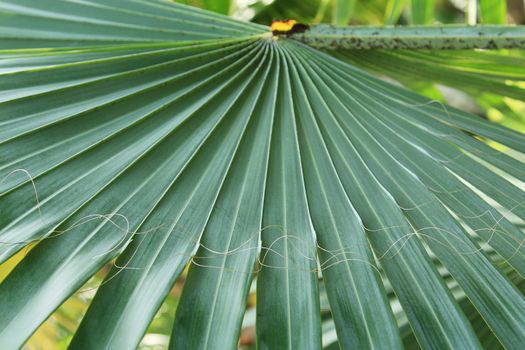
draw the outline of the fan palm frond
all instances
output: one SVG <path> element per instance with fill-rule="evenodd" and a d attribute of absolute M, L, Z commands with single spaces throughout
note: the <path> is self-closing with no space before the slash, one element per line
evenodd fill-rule
<path fill-rule="evenodd" d="M 394 292 L 419 344 L 424 348 L 481 348 L 476 333 L 432 260 L 438 259 L 504 346 L 519 349 L 525 333 L 525 297 L 497 263 L 502 260 L 518 273 L 525 276 L 524 233 L 490 202 L 525 220 L 525 194 L 519 186 L 525 179 L 523 161 L 488 146 L 478 138 L 491 139 L 519 153 L 525 153 L 524 135 L 455 109 L 441 105 L 382 80 L 311 47 L 286 37 L 272 37 L 267 28 L 165 1 L 114 1 L 4 0 L 0 2 L 1 75 L 0 132 L 0 258 L 3 262 L 29 244 L 37 243 L 0 285 L 0 343 L 4 349 L 18 348 L 53 311 L 109 261 L 117 260 L 98 291 L 71 343 L 71 348 L 135 348 L 167 293 L 186 266 L 191 263 L 173 329 L 170 348 L 236 348 L 252 276 L 257 278 L 257 339 L 260 348 L 316 349 L 322 345 L 318 276 L 322 274 L 340 345 L 345 348 L 402 348 L 401 336 L 385 285 Z"/>

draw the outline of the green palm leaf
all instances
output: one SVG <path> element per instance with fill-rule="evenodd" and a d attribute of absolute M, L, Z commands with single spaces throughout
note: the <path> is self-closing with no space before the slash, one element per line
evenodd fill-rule
<path fill-rule="evenodd" d="M 357 53 L 347 50 L 336 53 L 339 57 L 383 74 L 387 74 L 401 81 L 408 82 L 416 77 L 420 77 L 457 88 L 467 92 L 473 96 L 480 96 L 483 92 L 509 97 L 520 100 L 524 95 L 524 88 L 522 83 L 525 79 L 524 59 L 505 55 L 494 52 L 480 51 L 439 52 L 425 51 L 373 51 Z M 485 91 L 485 86 L 490 86 L 490 91 Z"/>
<path fill-rule="evenodd" d="M 493 201 L 525 221 L 525 194 L 516 183 L 525 181 L 524 162 L 488 146 L 480 138 L 491 139 L 517 152 L 525 152 L 524 135 L 452 108 L 435 105 L 425 98 L 378 79 L 353 66 L 287 37 L 272 38 L 267 28 L 165 1 L 133 1 L 1 0 L 0 5 L 0 73 L 0 261 L 5 261 L 26 246 L 37 243 L 0 285 L 0 344 L 7 349 L 20 347 L 44 320 L 109 261 L 116 262 L 99 289 L 72 341 L 71 348 L 135 348 L 171 287 L 189 263 L 188 279 L 178 307 L 170 348 L 236 348 L 249 290 L 256 271 L 257 289 L 257 339 L 259 348 L 317 349 L 323 344 L 319 276 L 321 272 L 340 345 L 345 348 L 402 348 L 401 333 L 409 324 L 421 348 L 481 348 L 476 331 L 458 299 L 469 301 L 501 343 L 508 348 L 520 348 L 525 332 L 525 299 L 514 278 L 525 275 L 524 233 L 494 206 Z M 448 270 L 457 285 L 451 286 L 438 267 Z M 392 311 L 393 295 L 402 308 Z M 405 328 L 397 326 L 406 315 Z M 451 294 L 458 289 L 463 299 Z"/>

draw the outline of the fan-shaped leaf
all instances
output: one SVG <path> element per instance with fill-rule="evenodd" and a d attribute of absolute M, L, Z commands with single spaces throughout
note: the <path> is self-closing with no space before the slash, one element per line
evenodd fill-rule
<path fill-rule="evenodd" d="M 6 0 L 0 2 L 0 89 L 0 257 L 3 262 L 30 243 L 37 243 L 0 285 L 0 343 L 5 349 L 18 348 L 52 312 L 110 260 L 115 264 L 98 291 L 70 345 L 74 348 L 135 349 L 167 293 L 189 263 L 188 278 L 175 319 L 170 348 L 236 348 L 252 275 L 257 277 L 257 338 L 259 348 L 318 348 L 329 343 L 322 335 L 331 325 L 321 318 L 321 306 L 330 303 L 339 344 L 346 348 L 401 348 L 410 326 L 421 348 L 476 349 L 487 335 L 477 330 L 485 324 L 507 348 L 520 348 L 525 332 L 525 301 L 515 275 L 525 273 L 524 233 L 494 207 L 492 200 L 525 221 L 525 195 L 518 185 L 525 180 L 524 162 L 490 147 L 479 138 L 491 139 L 519 153 L 525 153 L 524 135 L 396 87 L 289 37 L 272 37 L 267 28 L 165 1 L 121 0 Z M 520 73 L 491 65 L 490 72 L 478 79 L 500 79 Z M 467 297 L 484 321 L 480 321 L 461 301 Z M 400 60 L 422 60 L 421 56 L 406 53 L 394 56 Z M 461 68 L 474 74 L 477 68 L 467 65 Z M 320 273 L 326 288 L 319 292 Z M 519 92 L 499 84 L 497 89 Z M 502 270 L 502 260 L 511 267 Z"/>

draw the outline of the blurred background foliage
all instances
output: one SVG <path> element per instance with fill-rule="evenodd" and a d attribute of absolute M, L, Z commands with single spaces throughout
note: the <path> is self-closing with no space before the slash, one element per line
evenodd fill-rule
<path fill-rule="evenodd" d="M 400 84 L 429 97 L 439 103 L 446 103 L 521 131 L 525 133 L 525 51 L 463 51 L 459 52 L 397 51 L 348 51 L 328 53 L 376 74 L 396 84 Z M 305 23 L 331 23 L 337 25 L 399 25 L 422 24 L 525 24 L 525 0 L 291 0 L 178 0 L 178 2 L 268 25 L 275 19 L 293 19 Z M 98 286 L 110 269 L 110 264 L 103 269 L 55 312 L 35 333 L 24 349 L 65 349 L 94 295 Z M 140 345 L 140 349 L 166 349 L 174 318 L 174 314 L 185 278 L 184 273 L 166 298 Z M 254 348 L 255 330 L 255 285 L 247 301 L 248 307 L 241 335 L 239 347 L 245 349 Z M 321 302 L 325 321 L 323 328 L 325 346 L 335 345 L 335 330 L 330 320 L 329 306 L 326 300 Z M 0 282 L 28 251 L 24 250 L 0 266 Z"/>

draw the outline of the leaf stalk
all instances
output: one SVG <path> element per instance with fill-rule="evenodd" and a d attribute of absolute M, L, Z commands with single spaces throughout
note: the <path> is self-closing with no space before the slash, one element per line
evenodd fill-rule
<path fill-rule="evenodd" d="M 339 27 L 328 25 L 313 25 L 306 32 L 294 34 L 289 37 L 314 47 L 329 49 L 432 49 L 441 50 L 486 49 L 525 49 L 525 26 L 508 26 L 488 25 L 466 26 L 395 26 L 377 27 L 361 26 Z"/>

